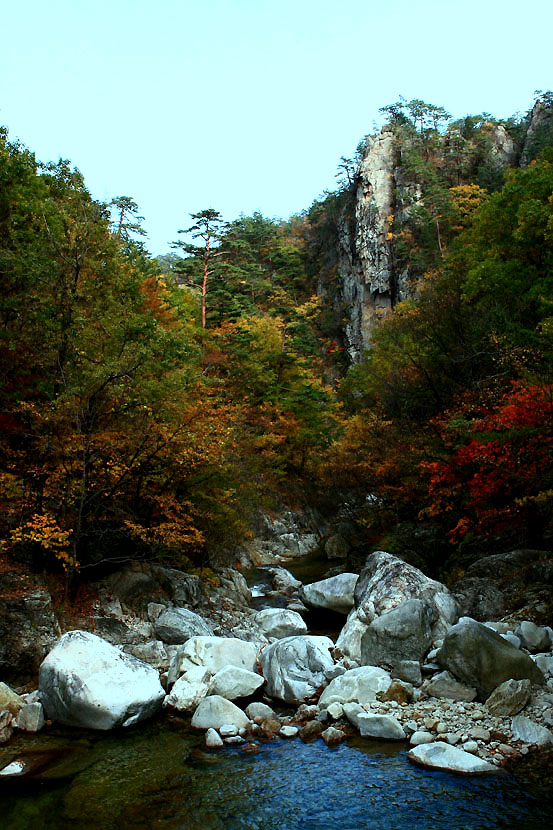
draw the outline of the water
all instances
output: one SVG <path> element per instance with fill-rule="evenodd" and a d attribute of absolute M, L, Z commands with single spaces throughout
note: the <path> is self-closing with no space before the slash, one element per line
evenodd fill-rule
<path fill-rule="evenodd" d="M 275 828 L 286 830 L 358 830 L 362 828 L 381 830 L 542 830 L 551 827 L 553 812 L 551 783 L 514 778 L 504 773 L 469 778 L 422 770 L 411 765 L 406 758 L 407 745 L 376 744 L 359 738 L 330 750 L 321 741 L 307 745 L 298 740 L 279 740 L 262 746 L 257 754 L 251 756 L 234 747 L 208 753 L 203 751 L 203 737 L 192 734 L 182 721 L 162 718 L 127 732 L 101 734 L 51 731 L 39 739 L 41 747 L 71 747 L 71 752 L 61 764 L 50 769 L 51 780 L 9 782 L 0 780 L 0 826 L 5 830 L 43 830 L 73 828 L 156 830 L 163 828 L 184 828 L 193 830 L 257 830 Z M 0 751 L 0 758 L 38 740 L 24 736 Z"/>

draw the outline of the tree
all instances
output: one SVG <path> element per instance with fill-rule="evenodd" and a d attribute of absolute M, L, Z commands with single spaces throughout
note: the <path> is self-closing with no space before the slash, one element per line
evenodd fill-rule
<path fill-rule="evenodd" d="M 216 250 L 215 246 L 220 240 L 226 225 L 223 221 L 220 213 L 212 209 L 206 209 L 195 214 L 190 214 L 195 223 L 187 229 L 177 231 L 183 234 L 190 234 L 193 239 L 203 239 L 203 245 L 197 245 L 181 241 L 174 242 L 171 246 L 183 250 L 188 256 L 183 263 L 181 272 L 185 275 L 187 284 L 200 289 L 201 305 L 201 325 L 204 330 L 206 326 L 207 297 L 209 280 L 214 272 L 214 264 L 222 252 Z"/>

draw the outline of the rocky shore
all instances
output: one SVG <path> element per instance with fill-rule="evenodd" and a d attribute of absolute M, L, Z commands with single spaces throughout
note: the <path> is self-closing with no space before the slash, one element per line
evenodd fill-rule
<path fill-rule="evenodd" d="M 196 576 L 155 566 L 139 566 L 119 572 L 103 583 L 87 630 L 70 630 L 57 639 L 45 637 L 47 655 L 40 665 L 38 689 L 17 694 L 18 684 L 0 683 L 0 742 L 8 742 L 15 728 L 35 733 L 51 722 L 100 730 L 129 727 L 163 709 L 191 720 L 191 727 L 204 731 L 207 748 L 240 743 L 246 752 L 254 752 L 263 741 L 298 737 L 305 741 L 320 739 L 332 747 L 355 733 L 368 739 L 404 742 L 409 759 L 417 765 L 466 773 L 492 772 L 507 762 L 553 744 L 553 629 L 527 618 L 528 606 L 515 613 L 505 606 L 505 590 L 500 599 L 469 575 L 456 593 L 395 556 L 379 550 L 369 556 L 360 574 L 344 573 L 304 586 L 279 564 L 266 567 L 266 600 L 274 606 L 255 610 L 247 583 L 238 571 L 224 568 L 209 588 Z M 309 633 L 306 621 L 315 610 L 320 615 L 341 615 L 343 623 L 336 639 Z M 488 602 L 503 603 L 503 615 L 495 620 L 468 616 L 478 604 L 485 615 Z M 7 765 L 0 775 L 25 774 Z M 514 552 L 510 559 L 520 565 L 521 552 Z M 545 612 L 537 601 L 537 614 Z"/>

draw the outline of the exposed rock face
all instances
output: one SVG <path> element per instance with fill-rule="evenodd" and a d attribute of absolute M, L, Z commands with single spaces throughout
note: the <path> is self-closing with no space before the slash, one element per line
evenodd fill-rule
<path fill-rule="evenodd" d="M 326 529 L 326 523 L 323 516 L 314 510 L 305 509 L 296 511 L 284 510 L 276 515 L 260 512 L 254 528 L 255 538 L 244 546 L 243 564 L 267 565 L 303 555 L 314 551 L 320 543 Z"/>
<path fill-rule="evenodd" d="M 0 676 L 3 680 L 14 683 L 26 682 L 37 674 L 41 663 L 47 653 L 54 645 L 61 633 L 50 595 L 46 590 L 38 588 L 22 596 L 9 597 L 3 593 L 4 584 L 0 584 L 0 593 L 2 597 L 0 604 Z"/>
<path fill-rule="evenodd" d="M 300 588 L 299 593 L 300 599 L 309 607 L 330 610 L 340 613 L 348 614 L 354 604 L 354 592 L 358 577 L 356 573 L 343 573 L 335 576 L 306 585 Z"/>
<path fill-rule="evenodd" d="M 41 700 L 47 717 L 64 724 L 102 730 L 130 726 L 160 710 L 165 694 L 159 682 L 159 674 L 150 666 L 125 653 L 93 634 L 83 631 L 72 631 L 64 634 L 40 666 L 39 685 Z"/>
<path fill-rule="evenodd" d="M 332 669 L 334 664 L 329 651 L 335 646 L 329 638 L 318 636 L 295 636 L 281 639 L 261 651 L 260 660 L 264 676 L 267 682 L 266 692 L 269 696 L 283 700 L 289 703 L 300 703 L 313 695 L 316 690 L 325 683 L 325 671 Z"/>
<path fill-rule="evenodd" d="M 543 684 L 545 679 L 542 673 L 529 656 L 517 649 L 493 630 L 469 618 L 463 618 L 449 630 L 437 655 L 437 661 L 441 666 L 449 671 L 463 683 L 476 688 L 480 700 L 485 700 L 498 685 L 509 679 L 527 679 L 536 684 Z"/>
<path fill-rule="evenodd" d="M 343 215 L 340 230 L 339 270 L 342 282 L 343 301 L 351 310 L 346 332 L 349 356 L 354 363 L 360 360 L 363 351 L 369 347 L 373 331 L 379 315 L 388 312 L 399 298 L 398 281 L 393 269 L 391 248 L 387 233 L 391 230 L 391 218 L 394 212 L 397 169 L 397 141 L 391 128 L 384 128 L 376 138 L 370 139 L 360 168 L 358 185 L 351 218 Z"/>
<path fill-rule="evenodd" d="M 452 592 L 458 602 L 462 614 L 480 621 L 498 619 L 506 613 L 516 612 L 520 619 L 521 609 L 526 607 L 533 608 L 541 603 L 550 608 L 553 594 L 553 556 L 551 552 L 531 549 L 521 549 L 484 557 L 469 566 L 464 576 L 452 586 Z"/>
<path fill-rule="evenodd" d="M 520 160 L 520 167 L 526 167 L 534 159 L 541 148 L 546 137 L 551 141 L 551 136 L 553 132 L 553 106 L 551 101 L 543 99 L 538 99 L 534 105 L 530 116 L 530 120 Z"/>

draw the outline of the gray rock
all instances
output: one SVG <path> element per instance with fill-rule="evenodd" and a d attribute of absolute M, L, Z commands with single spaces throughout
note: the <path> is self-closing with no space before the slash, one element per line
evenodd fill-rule
<path fill-rule="evenodd" d="M 330 638 L 305 635 L 284 638 L 264 648 L 260 656 L 261 667 L 267 683 L 266 692 L 269 696 L 297 704 L 312 696 L 319 687 L 325 683 L 325 671 L 331 668 L 333 661 L 329 651 L 335 647 Z"/>
<path fill-rule="evenodd" d="M 297 736 L 299 731 L 299 727 L 288 725 L 283 725 L 280 730 L 279 734 L 284 738 L 292 738 Z"/>
<path fill-rule="evenodd" d="M 523 621 L 517 628 L 514 633 L 520 639 L 522 646 L 532 653 L 542 652 L 549 649 L 549 633 L 544 627 L 538 626 L 532 622 L 528 621 Z"/>
<path fill-rule="evenodd" d="M 251 720 L 255 720 L 257 718 L 273 718 L 275 715 L 274 710 L 269 706 L 261 702 L 251 702 L 246 708 L 246 713 Z"/>
<path fill-rule="evenodd" d="M 255 672 L 257 655 L 257 645 L 237 638 L 209 636 L 198 636 L 192 638 L 179 648 L 171 663 L 168 681 L 170 687 L 180 675 L 197 666 L 202 666 L 214 675 L 221 669 L 229 665 Z"/>
<path fill-rule="evenodd" d="M 339 613 L 348 614 L 354 606 L 354 591 L 359 574 L 349 573 L 343 573 L 299 588 L 299 595 L 302 601 L 310 608 L 331 610 Z"/>
<path fill-rule="evenodd" d="M 210 687 L 210 694 L 216 694 L 231 700 L 252 695 L 264 682 L 264 678 L 257 673 L 241 668 L 234 666 L 226 666 L 216 673 L 212 679 Z"/>
<path fill-rule="evenodd" d="M 356 609 L 352 609 L 348 616 L 345 624 L 340 633 L 336 642 L 336 647 L 340 649 L 344 655 L 359 662 L 361 661 L 361 644 L 363 635 L 367 628 L 367 623 L 359 618 L 359 614 Z"/>
<path fill-rule="evenodd" d="M 530 719 L 522 715 L 517 715 L 512 718 L 512 730 L 514 738 L 528 743 L 543 746 L 553 743 L 553 732 L 545 727 L 541 726 Z"/>
<path fill-rule="evenodd" d="M 391 676 L 420 687 L 422 680 L 421 666 L 418 661 L 406 660 L 401 660 L 393 664 L 391 671 Z"/>
<path fill-rule="evenodd" d="M 287 609 L 275 608 L 266 608 L 255 614 L 254 620 L 263 634 L 267 637 L 273 637 L 278 639 L 290 636 L 307 634 L 307 625 L 299 613 Z"/>
<path fill-rule="evenodd" d="M 330 704 L 325 710 L 332 719 L 337 720 L 343 716 L 344 712 L 343 705 L 338 702 L 334 702 Z"/>
<path fill-rule="evenodd" d="M 536 654 L 533 658 L 535 663 L 538 667 L 544 674 L 544 675 L 553 676 L 553 655 L 549 654 Z"/>
<path fill-rule="evenodd" d="M 521 711 L 529 702 L 531 695 L 531 684 L 528 679 L 516 680 L 510 679 L 497 686 L 486 700 L 486 707 L 492 715 L 498 717 L 514 715 Z"/>
<path fill-rule="evenodd" d="M 250 722 L 245 713 L 229 700 L 217 695 L 211 695 L 202 700 L 198 706 L 192 718 L 191 723 L 192 727 L 200 729 L 208 729 L 211 727 L 218 730 L 221 726 L 232 724 L 239 730 L 248 726 Z"/>
<path fill-rule="evenodd" d="M 392 679 L 386 671 L 378 667 L 372 666 L 364 666 L 348 671 L 331 681 L 319 699 L 319 707 L 326 710 L 331 704 L 338 703 L 342 705 L 352 702 L 356 702 L 362 705 L 376 699 L 376 695 L 380 692 L 386 692 L 391 685 Z"/>
<path fill-rule="evenodd" d="M 211 627 L 201 616 L 194 612 L 184 608 L 168 608 L 159 615 L 154 624 L 155 632 L 158 639 L 165 643 L 174 644 L 182 644 L 191 638 L 197 636 L 213 636 L 213 631 Z"/>
<path fill-rule="evenodd" d="M 401 725 L 397 719 L 390 715 L 386 715 L 363 713 L 357 715 L 357 724 L 362 737 L 367 737 L 376 739 L 397 741 L 406 739 L 404 731 Z"/>
<path fill-rule="evenodd" d="M 472 701 L 476 698 L 477 694 L 475 689 L 459 682 L 446 670 L 435 675 L 429 680 L 424 683 L 422 688 L 432 697 L 445 698 L 457 701 Z"/>
<path fill-rule="evenodd" d="M 449 671 L 463 683 L 476 688 L 480 700 L 486 700 L 496 686 L 509 679 L 527 679 L 536 684 L 544 684 L 544 675 L 526 654 L 515 648 L 494 631 L 470 618 L 463 618 L 451 628 L 445 638 L 437 658 L 441 666 Z"/>
<path fill-rule="evenodd" d="M 150 666 L 121 651 L 92 633 L 76 630 L 63 635 L 41 665 L 39 675 L 39 689 L 46 716 L 52 720 L 68 725 L 104 730 L 122 726 L 127 727 L 153 715 L 161 708 L 165 693 L 160 683 L 158 673 Z"/>
<path fill-rule="evenodd" d="M 434 612 L 431 606 L 419 599 L 412 598 L 398 605 L 391 610 L 374 619 L 367 627 L 361 642 L 361 662 L 367 665 L 382 665 L 391 666 L 403 660 L 420 661 L 428 650 L 432 640 L 431 626 Z"/>
<path fill-rule="evenodd" d="M 420 745 L 408 752 L 407 756 L 410 761 L 427 768 L 444 770 L 466 774 L 470 774 L 495 771 L 495 767 L 487 762 L 457 747 L 452 746 L 445 742 L 436 741 L 431 743 Z"/>
<path fill-rule="evenodd" d="M 17 724 L 18 728 L 25 731 L 34 733 L 39 731 L 44 727 L 45 723 L 43 705 L 39 702 L 25 704 L 20 711 L 17 720 Z"/>
<path fill-rule="evenodd" d="M 520 648 L 521 644 L 521 640 L 514 633 L 510 631 L 500 635 L 508 642 L 516 648 Z"/>
<path fill-rule="evenodd" d="M 410 743 L 412 746 L 416 746 L 433 742 L 435 739 L 433 734 L 429 732 L 421 730 L 417 730 L 411 735 L 410 739 Z"/>
<path fill-rule="evenodd" d="M 131 654 L 138 659 L 154 667 L 159 671 L 164 671 L 168 669 L 170 664 L 171 658 L 167 649 L 161 641 L 157 640 L 151 640 L 146 642 L 137 644 L 131 644 L 124 646 L 123 650 L 127 653 Z"/>

